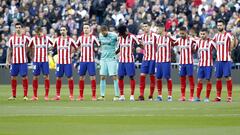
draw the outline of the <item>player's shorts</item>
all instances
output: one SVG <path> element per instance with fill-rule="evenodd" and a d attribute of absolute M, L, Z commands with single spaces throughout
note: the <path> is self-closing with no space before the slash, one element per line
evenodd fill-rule
<path fill-rule="evenodd" d="M 47 62 L 33 62 L 33 75 L 36 76 L 40 75 L 40 74 L 42 70 L 42 74 L 44 75 L 48 75 L 49 73 L 49 63 Z"/>
<path fill-rule="evenodd" d="M 105 76 L 109 75 L 110 76 L 117 75 L 118 62 L 115 60 L 108 60 L 110 61 L 104 60 L 100 60 L 100 75 L 104 75 Z"/>
<path fill-rule="evenodd" d="M 135 66 L 134 62 L 128 63 L 122 63 L 120 62 L 118 66 L 118 76 L 120 76 L 121 77 L 126 75 L 130 77 L 130 76 L 134 76 L 135 74 Z"/>
<path fill-rule="evenodd" d="M 26 63 L 22 63 L 20 64 L 11 64 L 10 68 L 10 72 L 11 76 L 18 76 L 19 73 L 21 77 L 24 77 L 28 75 L 28 64 Z"/>
<path fill-rule="evenodd" d="M 212 76 L 212 71 L 213 67 L 211 66 L 200 66 L 198 69 L 198 77 L 199 79 L 203 79 L 210 80 Z"/>
<path fill-rule="evenodd" d="M 228 61 L 216 61 L 215 66 L 215 77 L 218 78 L 222 78 L 223 76 L 226 77 L 230 77 L 231 75 L 232 62 Z"/>
<path fill-rule="evenodd" d="M 157 72 L 156 70 L 156 75 L 157 79 L 162 79 L 163 77 L 168 80 L 169 79 L 171 78 L 171 63 L 169 62 L 159 62 L 161 63 L 157 62 L 156 64 Z"/>
<path fill-rule="evenodd" d="M 66 76 L 69 78 L 72 77 L 72 64 L 57 64 L 56 69 L 56 76 L 59 77 L 63 77 L 64 73 L 65 75 Z"/>
<path fill-rule="evenodd" d="M 88 71 L 89 76 L 95 76 L 96 74 L 96 67 L 95 62 L 80 62 L 79 64 L 79 68 L 78 72 L 79 76 L 85 76 L 87 71 Z"/>
<path fill-rule="evenodd" d="M 155 61 L 154 60 L 150 60 L 148 61 L 143 61 L 141 67 L 141 73 L 147 74 L 151 74 L 149 75 L 154 74 L 155 74 Z"/>
<path fill-rule="evenodd" d="M 193 64 L 180 64 L 179 67 L 179 76 L 193 76 Z"/>

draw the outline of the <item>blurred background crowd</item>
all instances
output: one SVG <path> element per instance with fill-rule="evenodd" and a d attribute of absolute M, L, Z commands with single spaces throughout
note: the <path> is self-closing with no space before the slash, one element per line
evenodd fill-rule
<path fill-rule="evenodd" d="M 181 26 L 187 26 L 190 35 L 194 37 L 197 36 L 201 28 L 208 28 L 210 33 L 209 37 L 213 37 L 216 32 L 216 21 L 221 18 L 226 22 L 227 31 L 231 31 L 240 41 L 240 0 L 0 0 L 0 63 L 5 63 L 7 50 L 6 43 L 9 37 L 14 31 L 14 24 L 20 21 L 23 25 L 25 33 L 30 36 L 34 36 L 36 26 L 42 26 L 45 34 L 46 34 L 53 38 L 59 35 L 59 27 L 65 24 L 68 28 L 68 33 L 73 39 L 77 40 L 77 37 L 82 33 L 82 26 L 84 21 L 89 21 L 91 25 L 91 30 L 94 35 L 98 36 L 101 24 L 107 25 L 111 31 L 115 31 L 117 26 L 122 23 L 126 24 L 130 32 L 134 34 L 139 34 L 142 32 L 141 25 L 142 22 L 146 21 L 151 23 L 151 31 L 155 31 L 156 25 L 160 25 L 164 26 L 166 30 L 174 36 L 178 35 L 178 28 Z M 234 62 L 240 62 L 240 47 L 236 47 L 232 52 L 232 57 Z M 141 62 L 143 50 L 136 48 L 136 61 Z M 173 62 L 176 62 L 175 54 L 173 54 Z M 96 55 L 98 59 L 100 57 Z"/>

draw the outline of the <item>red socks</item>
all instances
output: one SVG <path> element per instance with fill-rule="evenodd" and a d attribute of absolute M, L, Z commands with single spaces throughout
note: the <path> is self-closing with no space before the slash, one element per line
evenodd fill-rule
<path fill-rule="evenodd" d="M 56 82 L 56 96 L 60 96 L 60 92 L 62 84 L 62 80 L 61 79 L 57 79 Z"/>
<path fill-rule="evenodd" d="M 130 79 L 130 85 L 131 91 L 131 95 L 134 95 L 135 87 L 135 83 L 136 83 L 134 79 Z"/>
<path fill-rule="evenodd" d="M 194 97 L 194 84 L 195 86 L 194 81 L 194 77 L 193 76 L 189 76 L 190 90 L 190 97 Z"/>
<path fill-rule="evenodd" d="M 160 95 L 161 97 L 162 93 L 162 80 L 160 79 L 158 79 L 157 82 L 158 95 Z"/>
<path fill-rule="evenodd" d="M 45 96 L 48 96 L 49 93 L 50 83 L 49 79 L 46 79 L 44 85 L 45 83 Z"/>
<path fill-rule="evenodd" d="M 182 76 L 181 78 L 180 76 L 181 89 L 181 93 L 182 97 L 185 97 L 186 85 L 186 76 Z"/>
<path fill-rule="evenodd" d="M 118 83 L 120 92 L 120 95 L 124 95 L 124 80 L 123 79 L 119 79 Z"/>
<path fill-rule="evenodd" d="M 209 100 L 211 89 L 212 89 L 212 85 L 211 82 L 209 82 L 207 83 L 206 92 L 206 98 L 208 98 Z"/>
<path fill-rule="evenodd" d="M 197 98 L 201 99 L 200 98 L 201 92 L 203 88 L 203 83 L 202 82 L 198 82 L 197 89 Z"/>
<path fill-rule="evenodd" d="M 36 97 L 37 97 L 38 84 L 38 80 L 36 79 L 34 79 L 32 83 L 33 89 L 33 96 Z"/>
<path fill-rule="evenodd" d="M 145 79 L 146 77 L 141 75 L 140 78 L 140 85 L 139 83 L 140 87 L 140 96 L 144 96 L 145 83 Z"/>
<path fill-rule="evenodd" d="M 24 91 L 24 96 L 27 96 L 28 94 L 28 79 L 24 79 L 22 80 L 22 84 Z"/>
<path fill-rule="evenodd" d="M 92 92 L 92 97 L 96 97 L 96 80 L 91 80 L 91 84 Z"/>
<path fill-rule="evenodd" d="M 168 94 L 168 96 L 172 96 L 172 80 L 170 79 L 168 80 L 167 80 Z"/>
<path fill-rule="evenodd" d="M 80 95 L 78 96 L 83 97 L 84 87 L 84 80 L 79 80 L 79 89 Z"/>
<path fill-rule="evenodd" d="M 153 96 L 154 91 L 155 87 L 155 76 L 154 75 L 150 75 L 150 96 Z"/>
<path fill-rule="evenodd" d="M 70 96 L 73 96 L 74 82 L 72 79 L 68 81 L 69 90 L 70 94 Z"/>
<path fill-rule="evenodd" d="M 228 80 L 227 83 L 227 87 L 228 97 L 230 97 L 231 99 L 232 95 L 232 80 Z"/>
<path fill-rule="evenodd" d="M 222 81 L 221 80 L 217 80 L 216 83 L 217 97 L 221 98 L 219 97 L 221 97 L 222 85 Z"/>
<path fill-rule="evenodd" d="M 11 81 L 12 92 L 12 96 L 15 97 L 16 97 L 16 90 L 17 84 L 17 80 L 13 79 Z"/>

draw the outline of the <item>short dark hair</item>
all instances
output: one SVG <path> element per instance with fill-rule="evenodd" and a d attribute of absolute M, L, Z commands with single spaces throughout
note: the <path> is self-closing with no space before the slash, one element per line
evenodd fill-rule
<path fill-rule="evenodd" d="M 178 29 L 181 31 L 187 31 L 187 28 L 183 26 Z"/>
<path fill-rule="evenodd" d="M 86 25 L 90 26 L 90 23 L 88 22 L 83 22 L 83 26 Z"/>
<path fill-rule="evenodd" d="M 217 23 L 223 23 L 225 26 L 225 21 L 221 19 L 219 19 L 218 18 Z"/>
<path fill-rule="evenodd" d="M 203 28 L 199 31 L 204 32 L 208 32 L 208 29 L 207 28 Z"/>
<path fill-rule="evenodd" d="M 41 32 L 42 31 L 42 27 L 38 26 L 37 28 L 36 26 L 36 32 Z"/>
<path fill-rule="evenodd" d="M 147 24 L 145 25 L 151 26 L 151 22 L 145 21 L 141 24 Z"/>
<path fill-rule="evenodd" d="M 120 24 L 117 29 L 118 32 L 120 36 L 124 35 L 125 34 L 127 30 L 127 26 L 123 24 Z"/>
<path fill-rule="evenodd" d="M 15 26 L 20 25 L 21 26 L 23 25 L 19 22 L 18 21 L 15 25 Z"/>
<path fill-rule="evenodd" d="M 109 28 L 105 25 L 102 25 L 101 28 L 102 31 L 107 31 L 108 29 Z"/>

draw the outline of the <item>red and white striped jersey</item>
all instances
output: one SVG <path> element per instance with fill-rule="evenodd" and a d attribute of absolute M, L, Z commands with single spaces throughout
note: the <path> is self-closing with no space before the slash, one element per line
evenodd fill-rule
<path fill-rule="evenodd" d="M 137 37 L 142 44 L 143 42 L 144 48 L 144 54 L 143 59 L 144 61 L 155 60 L 156 58 L 156 45 L 157 37 L 158 35 L 154 33 L 147 34 L 145 33 L 143 34 L 137 36 Z"/>
<path fill-rule="evenodd" d="M 201 66 L 213 66 L 213 55 L 212 57 L 213 50 L 215 46 L 214 47 L 215 43 L 211 40 L 210 39 L 204 40 L 201 39 L 196 42 L 195 50 L 199 51 L 198 52 L 199 61 L 198 65 Z"/>
<path fill-rule="evenodd" d="M 74 47 L 76 50 L 77 46 L 74 41 L 73 39 L 68 36 L 65 38 L 64 38 L 61 36 L 55 39 L 54 47 L 57 48 L 58 59 L 57 64 L 71 64 L 72 47 Z"/>
<path fill-rule="evenodd" d="M 167 36 L 158 36 L 157 43 L 156 61 L 157 62 L 171 62 L 171 51 L 173 44 L 175 41 L 171 38 Z"/>
<path fill-rule="evenodd" d="M 215 34 L 214 38 L 213 39 L 214 43 L 215 41 L 217 53 L 217 57 L 216 61 L 232 61 L 231 56 L 231 41 L 233 38 L 233 37 L 230 33 L 226 32 L 222 33 L 224 34 L 220 33 Z"/>
<path fill-rule="evenodd" d="M 132 34 L 129 33 L 126 37 L 119 37 L 118 42 L 118 48 L 120 49 L 119 58 L 119 62 L 126 63 L 134 62 L 134 57 L 133 53 L 134 45 L 135 43 L 139 45 L 140 44 L 137 38 L 137 37 Z"/>
<path fill-rule="evenodd" d="M 45 35 L 41 36 L 37 36 L 37 35 L 33 37 L 30 42 L 29 47 L 33 48 L 34 50 L 34 57 L 33 62 L 48 62 L 48 49 L 53 43 L 51 39 L 47 36 Z"/>
<path fill-rule="evenodd" d="M 27 57 L 26 52 L 27 54 L 27 48 L 30 41 L 30 37 L 27 36 L 23 34 L 19 36 L 16 35 L 18 34 L 13 34 L 15 35 L 11 36 L 8 42 L 8 45 L 6 45 L 10 48 L 12 48 L 12 64 L 27 63 L 28 61 L 27 62 Z"/>
<path fill-rule="evenodd" d="M 83 35 L 79 37 L 77 43 L 77 44 L 80 48 L 80 53 L 81 51 L 80 58 L 80 62 L 92 62 L 96 61 L 93 59 L 95 59 L 94 50 L 94 44 L 97 44 L 95 45 L 100 46 L 100 44 L 98 40 L 94 35 L 91 35 L 87 36 Z"/>
<path fill-rule="evenodd" d="M 193 57 L 192 53 L 194 52 L 192 52 L 194 48 L 195 42 L 194 40 L 190 39 L 190 37 L 186 37 L 188 38 L 183 38 L 185 39 L 181 38 L 177 39 L 175 43 L 174 44 L 178 46 L 179 51 L 180 55 L 179 64 L 193 64 Z"/>

